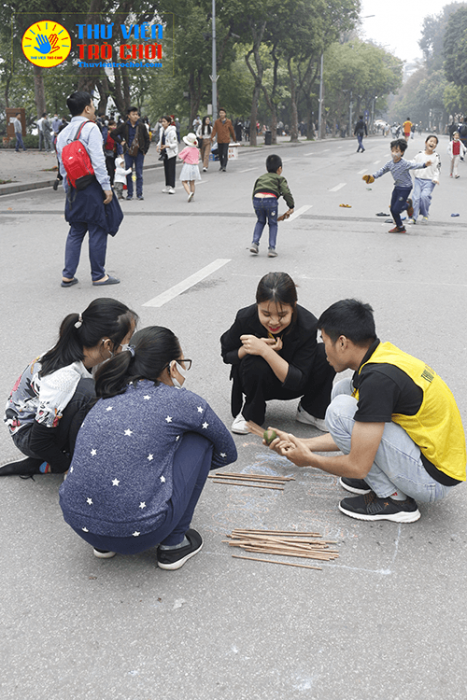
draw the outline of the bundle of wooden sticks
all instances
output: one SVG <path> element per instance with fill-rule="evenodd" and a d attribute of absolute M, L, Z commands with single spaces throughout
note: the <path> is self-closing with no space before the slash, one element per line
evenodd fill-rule
<path fill-rule="evenodd" d="M 211 478 L 216 483 L 240 486 L 246 486 L 284 491 L 285 482 L 294 480 L 294 477 L 276 476 L 253 474 L 229 473 L 223 472 L 222 473 L 210 474 L 208 478 Z"/>
<path fill-rule="evenodd" d="M 290 531 L 268 530 L 234 529 L 229 536 L 228 544 L 232 547 L 239 547 L 248 552 L 296 557 L 326 561 L 330 561 L 338 558 L 338 551 L 329 547 L 335 545 L 335 541 L 322 539 L 319 533 Z M 232 557 L 300 567 L 320 569 L 322 567 L 309 566 L 302 564 L 285 562 L 274 560 L 233 555 Z"/>

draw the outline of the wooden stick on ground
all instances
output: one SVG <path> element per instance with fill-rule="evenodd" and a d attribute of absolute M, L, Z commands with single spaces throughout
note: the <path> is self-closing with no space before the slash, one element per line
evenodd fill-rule
<path fill-rule="evenodd" d="M 241 555 L 237 555 L 233 554 L 231 558 L 237 558 L 246 560 L 257 561 L 268 563 L 278 564 L 290 566 L 294 567 L 311 569 L 322 570 L 322 567 L 320 567 L 295 563 L 284 562 L 280 561 L 276 561 L 268 559 L 260 558 L 246 557 Z"/>
<path fill-rule="evenodd" d="M 219 479 L 215 479 L 213 483 L 218 483 L 239 486 L 252 487 L 275 490 L 284 491 L 284 487 L 276 486 L 270 486 L 263 484 L 243 483 L 239 483 L 232 481 L 224 481 Z"/>

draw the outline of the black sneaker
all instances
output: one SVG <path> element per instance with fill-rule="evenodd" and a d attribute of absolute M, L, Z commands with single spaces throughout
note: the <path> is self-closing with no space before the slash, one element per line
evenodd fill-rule
<path fill-rule="evenodd" d="M 28 457 L 24 457 L 2 465 L 0 468 L 0 476 L 18 475 L 21 476 L 30 476 L 38 474 L 42 474 L 51 473 L 50 465 L 42 459 Z"/>
<path fill-rule="evenodd" d="M 157 563 L 160 569 L 173 570 L 181 568 L 185 562 L 200 551 L 203 545 L 203 542 L 200 534 L 195 529 L 190 529 L 184 534 L 189 541 L 189 545 L 175 549 L 164 550 L 159 547 L 157 551 Z"/>
<path fill-rule="evenodd" d="M 380 498 L 372 491 L 368 494 L 351 498 L 345 499 L 339 503 L 339 510 L 349 516 L 357 519 L 370 521 L 387 520 L 395 522 L 406 523 L 414 522 L 419 519 L 421 515 L 419 511 L 415 500 L 409 497 L 403 501 L 398 501 L 394 500 L 390 497 L 384 498 Z"/>
<path fill-rule="evenodd" d="M 366 482 L 362 479 L 354 479 L 345 477 L 341 477 L 339 480 L 340 485 L 349 492 L 360 495 L 364 495 L 370 492 L 371 489 Z"/>

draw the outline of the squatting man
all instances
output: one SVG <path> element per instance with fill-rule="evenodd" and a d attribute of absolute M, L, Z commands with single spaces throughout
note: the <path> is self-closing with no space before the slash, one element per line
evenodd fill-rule
<path fill-rule="evenodd" d="M 269 447 L 298 466 L 311 466 L 340 477 L 341 487 L 356 495 L 339 502 L 339 509 L 348 516 L 368 521 L 385 520 L 408 523 L 416 521 L 421 516 L 416 502 L 432 503 L 444 497 L 457 485 L 466 480 L 466 453 L 464 432 L 459 411 L 452 393 L 444 382 L 428 365 L 387 342 L 381 343 L 376 336 L 373 308 L 352 298 L 336 302 L 321 315 L 318 322 L 328 361 L 336 371 L 355 370 L 352 379 L 344 379 L 335 384 L 325 419 L 329 434 L 309 439 L 301 439 L 273 428 L 278 436 Z M 338 451 L 343 454 L 324 456 L 316 453 Z"/>

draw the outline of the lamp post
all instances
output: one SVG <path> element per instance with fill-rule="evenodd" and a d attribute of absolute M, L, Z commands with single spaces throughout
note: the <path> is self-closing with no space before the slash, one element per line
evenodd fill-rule
<path fill-rule="evenodd" d="M 216 9 L 215 0 L 212 0 L 212 73 L 210 76 L 212 83 L 212 113 L 213 123 L 217 118 L 217 82 L 218 78 L 217 73 L 216 42 L 216 17 L 215 13 Z"/>

